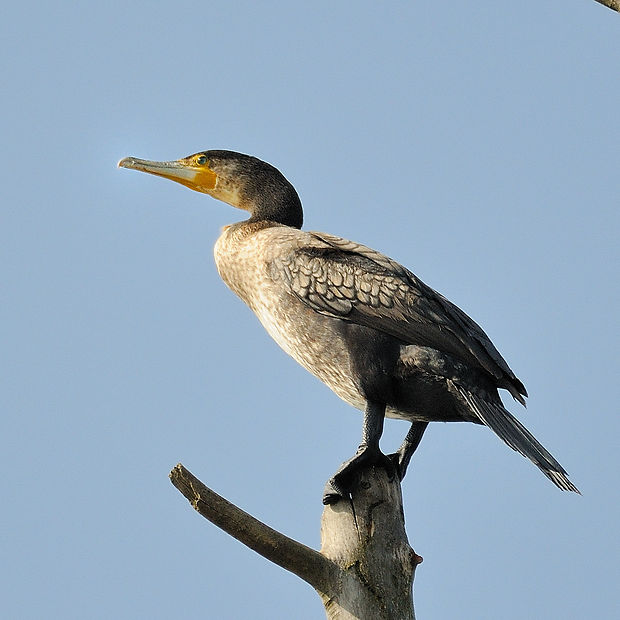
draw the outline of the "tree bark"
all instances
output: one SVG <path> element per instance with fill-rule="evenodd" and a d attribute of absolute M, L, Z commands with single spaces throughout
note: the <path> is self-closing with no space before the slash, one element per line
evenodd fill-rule
<path fill-rule="evenodd" d="M 609 8 L 618 12 L 620 12 L 620 0 L 594 0 L 597 2 Z"/>
<path fill-rule="evenodd" d="M 389 480 L 383 469 L 372 467 L 361 471 L 354 485 L 351 499 L 340 501 L 324 508 L 321 525 L 322 549 L 318 552 L 269 527 L 224 499 L 207 487 L 179 463 L 170 473 L 171 481 L 201 515 L 266 558 L 299 576 L 315 588 L 322 600 L 329 620 L 399 620 L 414 619 L 412 586 L 416 567 L 422 560 L 409 545 L 405 531 L 400 484 L 398 480 Z"/>

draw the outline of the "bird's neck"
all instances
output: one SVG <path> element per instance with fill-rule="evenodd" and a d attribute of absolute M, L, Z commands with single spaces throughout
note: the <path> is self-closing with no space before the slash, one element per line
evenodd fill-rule
<path fill-rule="evenodd" d="M 250 212 L 251 213 L 250 222 L 257 222 L 268 221 L 300 229 L 303 223 L 303 211 L 299 198 L 296 196 L 285 202 L 267 202 L 254 204 Z"/>
<path fill-rule="evenodd" d="M 273 222 L 294 228 L 301 228 L 304 220 L 303 212 L 301 208 L 301 204 L 298 199 L 297 203 L 279 204 L 257 205 L 252 209 L 251 213 L 250 222 Z"/>

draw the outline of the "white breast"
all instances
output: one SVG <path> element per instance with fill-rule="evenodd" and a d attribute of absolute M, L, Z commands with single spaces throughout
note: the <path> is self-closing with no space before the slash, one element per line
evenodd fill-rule
<path fill-rule="evenodd" d="M 308 233 L 286 227 L 274 227 L 264 228 L 250 234 L 242 227 L 230 227 L 225 230 L 216 243 L 214 252 L 217 268 L 223 280 L 255 313 L 266 330 L 282 349 L 349 403 L 359 409 L 365 409 L 365 400 L 351 379 L 350 360 L 346 344 L 327 323 L 338 320 L 320 315 L 294 296 L 282 280 L 275 279 L 272 269 L 274 260 L 284 252 L 290 251 L 302 243 L 309 245 L 317 241 Z"/>

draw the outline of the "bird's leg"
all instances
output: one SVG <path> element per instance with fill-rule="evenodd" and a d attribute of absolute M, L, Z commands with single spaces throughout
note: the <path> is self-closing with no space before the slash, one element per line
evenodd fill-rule
<path fill-rule="evenodd" d="M 389 455 L 396 467 L 400 480 L 402 481 L 406 473 L 411 457 L 417 448 L 428 425 L 428 422 L 413 422 L 403 442 L 397 452 Z"/>
<path fill-rule="evenodd" d="M 387 469 L 390 476 L 395 475 L 395 466 L 393 461 L 380 452 L 379 443 L 383 430 L 385 403 L 376 403 L 368 401 L 364 415 L 362 441 L 354 456 L 343 463 L 331 479 L 327 482 L 323 497 L 323 504 L 332 504 L 345 497 L 349 497 L 354 474 L 361 466 L 379 464 Z"/>

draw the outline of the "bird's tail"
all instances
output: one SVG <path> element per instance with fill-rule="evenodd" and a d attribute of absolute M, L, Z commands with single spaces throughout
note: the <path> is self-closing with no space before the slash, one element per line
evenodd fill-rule
<path fill-rule="evenodd" d="M 487 401 L 455 384 L 455 387 L 478 419 L 492 430 L 510 447 L 532 461 L 556 486 L 563 490 L 570 491 L 581 494 L 575 485 L 569 480 L 566 472 L 558 462 L 514 416 L 510 413 L 499 403 Z"/>

